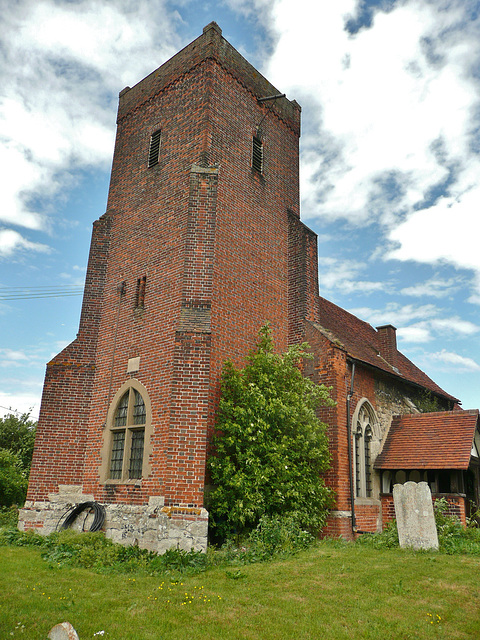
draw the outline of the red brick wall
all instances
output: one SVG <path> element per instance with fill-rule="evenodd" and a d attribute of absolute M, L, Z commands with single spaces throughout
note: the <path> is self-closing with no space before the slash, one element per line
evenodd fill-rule
<path fill-rule="evenodd" d="M 433 494 L 432 498 L 434 505 L 436 500 L 446 496 L 449 504 L 449 508 L 447 511 L 447 515 L 456 517 L 461 521 L 463 525 L 466 525 L 465 499 L 463 496 L 455 495 L 437 495 Z M 393 498 L 393 494 L 382 494 L 381 498 L 382 510 L 382 528 L 384 528 L 388 522 L 390 522 L 395 519 L 395 511 Z"/>
<path fill-rule="evenodd" d="M 86 442 L 86 427 L 94 378 L 98 328 L 110 239 L 111 217 L 105 214 L 94 225 L 78 337 L 48 364 L 46 373 L 27 498 L 29 500 L 45 500 L 50 492 L 56 491 L 59 484 L 77 484 L 82 483 Z"/>
<path fill-rule="evenodd" d="M 381 502 L 382 524 L 382 531 L 388 523 L 395 519 L 395 511 L 393 498 L 393 494 L 381 494 Z"/>

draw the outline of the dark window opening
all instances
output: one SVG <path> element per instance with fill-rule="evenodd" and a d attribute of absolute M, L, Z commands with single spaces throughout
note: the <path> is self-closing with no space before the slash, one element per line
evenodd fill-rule
<path fill-rule="evenodd" d="M 364 437 L 364 450 L 365 472 L 365 489 L 367 497 L 371 497 L 372 493 L 372 479 L 371 456 L 370 445 L 372 438 L 372 431 L 370 426 L 367 426 Z"/>
<path fill-rule="evenodd" d="M 263 145 L 262 141 L 259 137 L 255 136 L 253 137 L 252 158 L 252 168 L 259 173 L 263 173 Z"/>
<path fill-rule="evenodd" d="M 450 472 L 442 470 L 438 472 L 438 493 L 450 493 L 451 491 Z"/>
<path fill-rule="evenodd" d="M 158 130 L 151 135 L 150 142 L 148 158 L 148 168 L 152 167 L 158 164 L 159 159 L 159 155 L 161 136 L 161 132 L 162 131 Z"/>
<path fill-rule="evenodd" d="M 146 280 L 146 276 L 142 276 L 144 277 L 137 279 L 136 297 L 135 306 L 138 307 L 143 307 L 145 306 Z"/>
<path fill-rule="evenodd" d="M 357 498 L 361 496 L 361 454 L 360 450 L 362 434 L 361 426 L 357 424 L 357 430 L 355 436 L 355 456 L 356 494 Z"/>

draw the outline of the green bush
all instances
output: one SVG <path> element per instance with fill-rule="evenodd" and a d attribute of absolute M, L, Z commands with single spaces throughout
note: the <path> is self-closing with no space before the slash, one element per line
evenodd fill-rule
<path fill-rule="evenodd" d="M 8 526 L 11 527 L 16 527 L 18 522 L 18 508 L 16 505 L 12 505 L 8 507 L 0 507 L 0 527 Z"/>
<path fill-rule="evenodd" d="M 170 575 L 196 573 L 205 570 L 208 564 L 207 555 L 199 551 L 187 551 L 179 549 L 170 549 L 162 555 L 134 546 L 124 546 L 113 542 L 101 532 L 78 532 L 68 529 L 53 533 L 48 536 L 43 536 L 33 531 L 22 532 L 15 528 L 3 527 L 0 531 L 0 545 L 42 547 L 42 558 L 52 566 L 82 567 L 102 572 L 108 571 L 124 573 L 138 572 L 150 575 L 166 574 Z"/>
<path fill-rule="evenodd" d="M 357 540 L 357 544 L 377 549 L 386 548 L 395 548 L 399 546 L 399 541 L 396 521 L 394 520 L 387 524 L 382 532 L 362 534 Z"/>
<path fill-rule="evenodd" d="M 48 539 L 32 530 L 25 532 L 20 531 L 14 526 L 7 526 L 3 527 L 0 527 L 0 546 L 9 546 L 26 547 L 35 546 L 35 547 L 48 545 L 49 543 Z"/>
<path fill-rule="evenodd" d="M 28 475 L 23 467 L 20 455 L 7 449 L 0 449 L 0 506 L 7 507 L 17 504 L 23 504 L 25 498 L 28 485 Z"/>
<path fill-rule="evenodd" d="M 209 508 L 215 534 L 222 540 L 254 530 L 263 516 L 287 516 L 296 520 L 301 527 L 316 533 L 323 527 L 332 496 L 321 475 L 328 469 L 330 459 L 325 425 L 319 421 L 315 411 L 321 405 L 333 406 L 327 387 L 315 383 L 302 375 L 300 368 L 304 359 L 309 357 L 305 350 L 309 345 L 293 346 L 284 354 L 275 353 L 269 327 L 265 325 L 260 332 L 258 348 L 250 353 L 245 369 L 237 370 L 230 361 L 224 365 L 221 384 L 221 396 L 217 418 L 217 434 L 213 441 L 214 455 L 209 458 L 208 465 L 214 487 L 209 499 Z"/>
<path fill-rule="evenodd" d="M 275 516 L 263 516 L 256 528 L 247 535 L 230 539 L 210 558 L 209 565 L 241 565 L 262 562 L 277 558 L 285 558 L 309 547 L 316 543 L 316 538 L 309 532 L 301 527 L 296 519 L 291 516 Z"/>
<path fill-rule="evenodd" d="M 474 555 L 480 555 L 480 529 L 474 526 L 464 527 L 460 520 L 456 517 L 448 514 L 449 504 L 446 498 L 442 498 L 435 501 L 434 508 L 440 550 L 448 554 L 453 554 L 466 553 Z"/>
<path fill-rule="evenodd" d="M 33 451 L 35 437 L 36 423 L 29 419 L 29 413 L 17 417 L 12 413 L 0 419 L 0 506 L 7 507 L 24 503 L 28 485 L 28 479 Z"/>
<path fill-rule="evenodd" d="M 258 525 L 249 535 L 248 540 L 251 546 L 258 550 L 259 554 L 265 557 L 272 557 L 276 555 L 290 555 L 307 548 L 315 542 L 314 536 L 306 530 L 301 528 L 296 518 L 289 516 L 262 516 Z"/>

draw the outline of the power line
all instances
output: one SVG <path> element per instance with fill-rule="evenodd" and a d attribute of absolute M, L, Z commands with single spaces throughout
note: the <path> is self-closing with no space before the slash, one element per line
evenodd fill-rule
<path fill-rule="evenodd" d="M 69 297 L 83 295 L 83 286 L 79 285 L 63 285 L 61 286 L 43 286 L 21 287 L 4 287 L 0 286 L 0 300 L 20 300 L 46 298 L 59 297 Z"/>

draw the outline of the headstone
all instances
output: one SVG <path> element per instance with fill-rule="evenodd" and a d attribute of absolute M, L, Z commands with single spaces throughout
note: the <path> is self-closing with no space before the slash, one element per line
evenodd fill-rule
<path fill-rule="evenodd" d="M 69 622 L 65 622 L 58 624 L 52 628 L 48 635 L 48 640 L 79 640 L 79 637 L 74 628 Z"/>
<path fill-rule="evenodd" d="M 400 547 L 410 547 L 414 549 L 438 549 L 438 539 L 430 488 L 426 482 L 407 482 L 403 484 L 395 484 L 393 488 L 393 495 Z"/>

